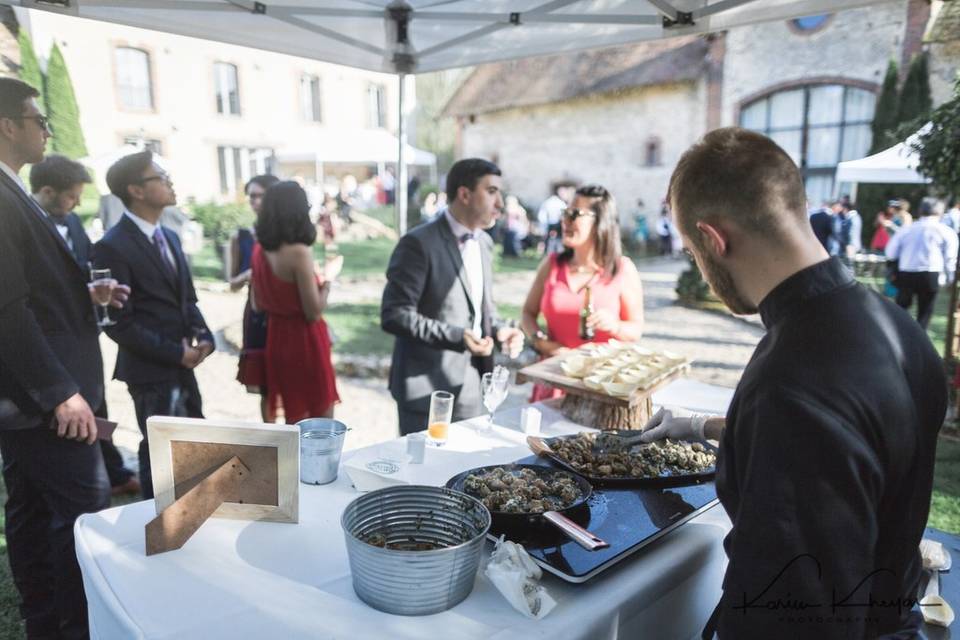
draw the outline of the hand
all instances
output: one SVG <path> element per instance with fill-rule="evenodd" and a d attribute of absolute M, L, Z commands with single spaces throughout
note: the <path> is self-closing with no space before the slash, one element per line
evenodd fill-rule
<path fill-rule="evenodd" d="M 111 297 L 110 306 L 119 309 L 123 308 L 124 304 L 128 299 L 132 289 L 127 285 L 116 283 L 111 293 Z"/>
<path fill-rule="evenodd" d="M 493 337 L 488 336 L 483 338 L 479 338 L 470 330 L 464 330 L 464 344 L 468 351 L 473 355 L 483 357 L 489 356 L 493 353 L 494 343 Z"/>
<path fill-rule="evenodd" d="M 201 362 L 207 358 L 215 349 L 215 347 L 213 343 L 207 340 L 203 340 L 198 342 L 195 346 L 195 349 L 199 351 L 201 355 Z"/>
<path fill-rule="evenodd" d="M 95 443 L 97 436 L 97 429 L 94 415 L 88 404 L 80 394 L 76 393 L 60 404 L 55 408 L 54 413 L 57 426 L 57 433 L 58 437 L 83 441 L 89 444 Z"/>
<path fill-rule="evenodd" d="M 187 369 L 193 369 L 202 361 L 204 356 L 200 350 L 191 346 L 188 340 L 185 337 L 182 341 L 183 349 L 183 354 L 181 360 L 181 366 Z"/>
<path fill-rule="evenodd" d="M 568 352 L 570 349 L 564 346 L 559 342 L 547 339 L 538 339 L 534 338 L 532 345 L 537 353 L 544 357 L 550 357 Z"/>
<path fill-rule="evenodd" d="M 523 349 L 524 339 L 523 333 L 518 328 L 512 327 L 502 327 L 497 332 L 496 339 L 500 342 L 502 351 L 508 355 L 512 359 L 517 357 Z"/>
<path fill-rule="evenodd" d="M 587 325 L 593 329 L 614 335 L 617 335 L 621 327 L 621 320 L 609 311 L 605 309 L 598 309 L 587 318 Z"/>
<path fill-rule="evenodd" d="M 642 442 L 647 443 L 666 438 L 677 440 L 700 441 L 704 440 L 704 427 L 707 420 L 714 416 L 693 412 L 679 408 L 672 408 L 668 409 L 664 407 L 659 410 L 648 422 L 644 427 L 641 437 Z"/>

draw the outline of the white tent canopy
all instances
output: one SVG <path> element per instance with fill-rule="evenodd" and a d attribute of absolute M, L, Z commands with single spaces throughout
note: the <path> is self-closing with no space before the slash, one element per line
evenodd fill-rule
<path fill-rule="evenodd" d="M 473 65 L 488 62 L 609 46 L 678 35 L 719 31 L 744 25 L 836 11 L 875 4 L 884 0 L 263 0 L 0 0 L 1 3 L 252 47 L 376 71 L 401 74 L 397 213 L 399 233 L 405 232 L 406 179 L 403 75 Z"/>
<path fill-rule="evenodd" d="M 396 163 L 398 142 L 396 137 L 381 128 L 356 132 L 332 132 L 325 134 L 319 143 L 305 147 L 288 147 L 279 149 L 275 155 L 278 162 L 311 162 L 360 164 L 365 163 Z M 436 163 L 436 154 L 406 144 L 404 151 L 406 164 L 430 166 Z"/>
<path fill-rule="evenodd" d="M 881 183 L 914 184 L 929 183 L 930 179 L 917 172 L 918 157 L 913 145 L 917 137 L 924 129 L 904 141 L 878 153 L 861 159 L 841 162 L 837 167 L 835 181 L 836 185 L 842 182 L 855 183 Z"/>

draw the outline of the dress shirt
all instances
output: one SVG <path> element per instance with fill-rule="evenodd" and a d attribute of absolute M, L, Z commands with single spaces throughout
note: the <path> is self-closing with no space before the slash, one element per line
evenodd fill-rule
<path fill-rule="evenodd" d="M 146 237 L 148 242 L 152 245 L 156 246 L 154 239 L 154 233 L 160 226 L 148 222 L 126 210 L 125 209 L 124 215 L 128 216 L 137 226 Z M 176 274 L 176 261 L 170 250 L 168 242 L 164 242 L 162 252 L 164 258 Z"/>
<path fill-rule="evenodd" d="M 899 261 L 898 270 L 906 272 L 932 272 L 941 274 L 940 281 L 944 284 L 953 280 L 958 251 L 958 234 L 942 223 L 937 216 L 926 216 L 918 219 L 909 228 L 899 230 L 892 238 L 885 249 L 887 258 Z"/>
<path fill-rule="evenodd" d="M 482 336 L 483 274 L 483 270 L 480 245 L 477 235 L 483 231 L 479 230 L 472 231 L 455 219 L 448 209 L 443 212 L 457 240 L 463 262 L 467 280 L 470 285 L 470 299 L 474 309 L 474 318 L 472 330 L 476 337 Z"/>
<path fill-rule="evenodd" d="M 73 253 L 74 247 L 72 239 L 69 233 L 69 227 L 64 223 L 59 222 L 55 217 L 49 216 L 51 220 L 54 224 L 57 231 L 61 236 L 71 251 Z"/>

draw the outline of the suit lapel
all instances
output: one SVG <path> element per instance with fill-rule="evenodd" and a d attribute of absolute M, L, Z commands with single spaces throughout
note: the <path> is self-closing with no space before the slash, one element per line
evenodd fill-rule
<path fill-rule="evenodd" d="M 478 311 L 473 308 L 470 285 L 467 279 L 466 272 L 461 254 L 458 245 L 459 241 L 454 235 L 445 214 L 435 223 L 438 225 L 444 245 L 453 263 L 454 269 L 463 288 L 470 309 L 475 313 Z"/>
<path fill-rule="evenodd" d="M 480 242 L 483 277 L 483 290 L 482 313 L 481 320 L 485 335 L 492 335 L 492 326 L 491 322 L 493 314 L 492 279 L 492 245 L 489 234 L 484 233 Z"/>
<path fill-rule="evenodd" d="M 161 277 L 171 288 L 176 296 L 177 290 L 176 283 L 170 273 L 170 269 L 162 263 L 162 259 L 159 251 L 156 246 L 151 243 L 137 225 L 131 220 L 127 219 L 126 213 L 122 215 L 121 221 L 127 233 L 145 254 L 149 256 Z"/>
<path fill-rule="evenodd" d="M 177 286 L 179 295 L 181 302 L 185 304 L 186 292 L 186 279 L 189 272 L 185 257 L 175 233 L 167 228 L 161 227 L 163 233 L 166 239 L 167 245 L 177 265 Z"/>

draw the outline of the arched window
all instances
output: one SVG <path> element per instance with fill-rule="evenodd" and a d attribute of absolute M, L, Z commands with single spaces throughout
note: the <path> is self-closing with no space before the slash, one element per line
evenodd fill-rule
<path fill-rule="evenodd" d="M 119 102 L 122 108 L 132 110 L 153 110 L 153 101 L 149 54 L 144 50 L 128 47 L 117 47 L 114 52 L 115 66 L 116 71 L 115 76 Z"/>
<path fill-rule="evenodd" d="M 801 168 L 809 199 L 813 205 L 829 200 L 833 194 L 833 178 L 837 164 L 841 161 L 860 158 L 866 155 L 871 143 L 871 128 L 876 98 L 872 92 L 858 87 L 835 84 L 818 84 L 795 87 L 769 94 L 744 106 L 740 114 L 740 126 L 766 134 L 780 145 Z"/>
<path fill-rule="evenodd" d="M 652 137 L 647 140 L 645 145 L 644 166 L 651 167 L 659 166 L 662 164 L 661 145 L 660 138 Z"/>

